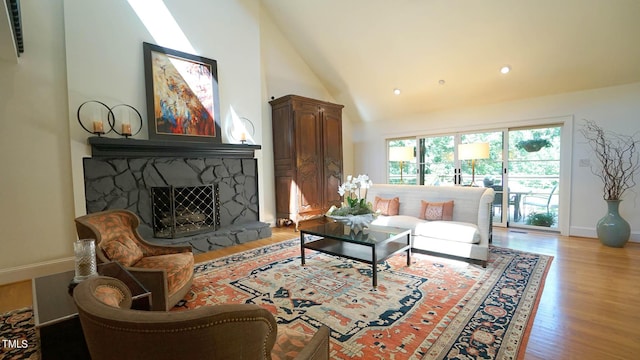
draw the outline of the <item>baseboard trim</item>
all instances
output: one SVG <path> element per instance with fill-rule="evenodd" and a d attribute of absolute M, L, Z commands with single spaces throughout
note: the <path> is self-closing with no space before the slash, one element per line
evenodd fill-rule
<path fill-rule="evenodd" d="M 62 272 L 74 269 L 74 258 L 72 257 L 65 258 L 21 266 L 5 269 L 0 269 L 0 285 L 12 283 L 20 281 L 29 280 L 38 277 L 50 274 Z"/>
<path fill-rule="evenodd" d="M 597 233 L 595 228 L 579 227 L 573 226 L 570 230 L 570 236 L 584 237 L 593 238 L 597 238 Z M 640 243 L 640 232 L 633 232 L 632 230 L 630 237 L 630 242 Z"/>

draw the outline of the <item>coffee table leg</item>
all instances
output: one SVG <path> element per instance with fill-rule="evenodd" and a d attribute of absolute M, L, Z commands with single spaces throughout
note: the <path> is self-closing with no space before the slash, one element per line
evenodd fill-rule
<path fill-rule="evenodd" d="M 304 266 L 305 264 L 305 257 L 304 238 L 304 233 L 302 232 L 300 232 L 300 236 L 301 252 L 301 265 Z"/>
<path fill-rule="evenodd" d="M 372 277 L 373 281 L 373 287 L 375 291 L 377 288 L 377 265 L 375 261 L 372 265 L 373 269 Z"/>
<path fill-rule="evenodd" d="M 372 247 L 372 275 L 373 287 L 375 291 L 377 288 L 377 257 L 375 249 L 375 247 Z"/>

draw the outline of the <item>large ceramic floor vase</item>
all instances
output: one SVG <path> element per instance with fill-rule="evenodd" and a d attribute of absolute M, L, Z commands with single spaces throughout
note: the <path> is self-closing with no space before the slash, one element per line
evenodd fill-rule
<path fill-rule="evenodd" d="M 598 221 L 597 226 L 597 235 L 602 244 L 612 247 L 624 247 L 630 237 L 630 226 L 628 222 L 619 215 L 619 205 L 622 200 L 606 200 L 608 208 L 607 213 L 603 218 Z"/>

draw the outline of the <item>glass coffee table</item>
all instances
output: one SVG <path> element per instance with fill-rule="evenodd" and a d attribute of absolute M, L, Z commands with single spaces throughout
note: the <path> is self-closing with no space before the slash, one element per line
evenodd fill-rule
<path fill-rule="evenodd" d="M 398 253 L 406 252 L 407 266 L 411 265 L 411 230 L 407 229 L 385 226 L 371 226 L 363 231 L 357 232 L 340 223 L 331 222 L 321 225 L 300 229 L 301 257 L 301 264 L 305 266 L 305 248 L 366 263 L 372 265 L 373 288 L 377 288 L 377 264 Z M 321 238 L 315 239 L 306 239 L 304 235 L 314 235 Z"/>

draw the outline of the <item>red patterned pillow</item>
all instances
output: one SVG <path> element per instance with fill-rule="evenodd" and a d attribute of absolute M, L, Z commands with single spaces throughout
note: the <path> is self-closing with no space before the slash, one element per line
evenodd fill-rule
<path fill-rule="evenodd" d="M 421 210 L 419 216 L 420 219 L 428 220 L 431 221 L 436 220 L 451 221 L 452 219 L 454 202 L 453 200 L 446 202 L 427 202 L 423 200 L 421 202 Z"/>
<path fill-rule="evenodd" d="M 376 196 L 374 201 L 373 208 L 374 211 L 380 211 L 381 215 L 385 215 L 390 216 L 398 215 L 399 211 L 399 196 L 392 199 L 386 199 Z"/>
<path fill-rule="evenodd" d="M 137 262 L 143 257 L 143 253 L 136 243 L 130 238 L 126 236 L 122 236 L 105 243 L 101 242 L 100 246 L 110 260 L 119 262 L 124 266 L 131 266 Z"/>

